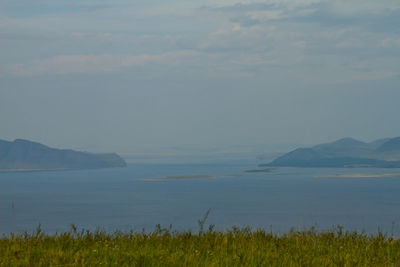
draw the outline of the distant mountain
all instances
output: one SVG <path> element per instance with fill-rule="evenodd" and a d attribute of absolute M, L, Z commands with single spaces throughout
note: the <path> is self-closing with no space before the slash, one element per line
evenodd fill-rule
<path fill-rule="evenodd" d="M 352 138 L 344 138 L 334 142 L 325 144 L 318 145 L 313 147 L 312 150 L 316 152 L 320 155 L 327 157 L 349 157 L 358 156 L 367 153 L 371 150 L 368 143 L 362 142 Z"/>
<path fill-rule="evenodd" d="M 104 154 L 94 154 L 85 152 L 81 152 L 65 149 L 56 149 L 31 141 L 20 139 L 16 139 L 15 141 L 11 142 L 0 140 L 0 171 L 49 170 L 74 169 L 92 169 L 118 167 L 125 167 L 126 163 L 121 157 L 114 153 Z"/>
<path fill-rule="evenodd" d="M 400 168 L 400 137 L 390 138 L 381 139 L 368 143 L 363 142 L 352 138 L 344 138 L 330 143 L 322 144 L 309 148 L 298 148 L 277 158 L 268 164 L 264 164 L 261 166 L 285 166 L 308 167 L 369 167 L 392 168 Z"/>
<path fill-rule="evenodd" d="M 379 153 L 392 152 L 400 152 L 400 137 L 396 137 L 398 138 L 393 138 L 388 140 L 382 144 L 377 148 L 375 152 Z"/>
<path fill-rule="evenodd" d="M 380 139 L 373 141 L 369 143 L 370 147 L 374 149 L 375 150 L 377 149 L 382 145 L 388 141 L 392 139 L 390 138 L 384 138 Z"/>

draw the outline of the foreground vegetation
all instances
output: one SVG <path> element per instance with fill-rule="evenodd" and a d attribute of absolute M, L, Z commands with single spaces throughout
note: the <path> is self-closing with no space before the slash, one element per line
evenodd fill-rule
<path fill-rule="evenodd" d="M 0 266 L 111 266 L 220 266 L 237 266 L 241 265 L 254 266 L 393 266 L 400 266 L 400 240 L 381 234 L 370 236 L 365 234 L 353 232 L 344 232 L 341 227 L 325 232 L 318 232 L 313 229 L 306 231 L 293 231 L 280 235 L 262 230 L 253 231 L 248 228 L 240 229 L 234 228 L 228 231 L 214 231 L 212 225 L 207 231 L 193 232 L 179 232 L 158 227 L 151 233 L 139 232 L 121 233 L 123 232 L 107 233 L 100 231 L 79 231 L 73 226 L 70 232 L 52 235 L 46 235 L 39 228 L 35 233 L 3 236 L 0 240 Z"/>

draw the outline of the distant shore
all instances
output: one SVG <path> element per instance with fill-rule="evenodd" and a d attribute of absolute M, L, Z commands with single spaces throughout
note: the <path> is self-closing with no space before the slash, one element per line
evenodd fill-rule
<path fill-rule="evenodd" d="M 45 171 L 56 171 L 67 170 L 71 170 L 73 169 L 63 168 L 51 168 L 49 169 L 0 169 L 0 173 L 11 172 L 28 172 Z"/>
<path fill-rule="evenodd" d="M 392 178 L 396 177 L 400 178 L 400 173 L 395 174 L 393 173 L 389 174 L 385 173 L 386 174 L 366 173 L 368 174 L 341 174 L 327 175 L 317 176 L 317 178 Z"/>

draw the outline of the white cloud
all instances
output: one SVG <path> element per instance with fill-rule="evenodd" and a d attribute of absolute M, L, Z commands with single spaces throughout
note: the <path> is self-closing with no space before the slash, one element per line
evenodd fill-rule
<path fill-rule="evenodd" d="M 288 16 L 286 13 L 285 15 L 283 10 L 261 10 L 259 11 L 252 11 L 248 13 L 249 17 L 256 20 L 263 21 L 273 20 L 287 18 Z"/>
<path fill-rule="evenodd" d="M 377 80 L 386 79 L 394 77 L 399 76 L 400 74 L 399 72 L 395 72 L 375 71 L 370 71 L 368 72 L 354 72 L 351 77 L 355 80 L 366 80 L 364 81 L 373 80 Z"/>
<path fill-rule="evenodd" d="M 380 42 L 381 46 L 386 47 L 391 47 L 400 48 L 400 37 L 399 39 L 395 38 L 394 38 L 389 37 L 384 39 Z"/>
<path fill-rule="evenodd" d="M 352 16 L 360 14 L 364 14 L 379 15 L 381 12 L 389 10 L 395 10 L 400 8 L 400 2 L 397 0 L 382 0 L 378 1 L 374 0 L 354 0 L 350 1 L 346 0 L 335 0 L 329 2 L 329 6 L 332 12 L 339 15 L 346 16 Z"/>
<path fill-rule="evenodd" d="M 24 76 L 32 76 L 54 74 L 83 73 L 112 72 L 125 67 L 145 66 L 150 64 L 174 66 L 189 58 L 193 59 L 204 56 L 201 52 L 191 51 L 178 51 L 163 54 L 123 55 L 112 55 L 108 54 L 100 55 L 62 55 L 42 60 L 38 60 L 25 64 L 16 64 L 7 66 L 8 71 L 15 75 Z"/>
<path fill-rule="evenodd" d="M 281 6 L 286 6 L 290 8 L 293 8 L 307 6 L 312 4 L 321 2 L 325 2 L 327 0 L 209 0 L 209 4 L 215 7 L 221 7 L 237 5 L 262 4 Z"/>
<path fill-rule="evenodd" d="M 170 66 L 185 69 L 191 66 L 228 72 L 233 75 L 258 75 L 262 76 L 273 68 L 291 69 L 291 73 L 310 75 L 310 80 L 315 79 L 312 70 L 329 72 L 325 79 L 330 78 L 332 70 L 343 69 L 346 77 L 357 79 L 363 78 L 363 72 L 353 74 L 352 67 L 362 60 L 368 62 L 370 78 L 379 78 L 391 74 L 398 64 L 388 64 L 383 51 L 399 47 L 399 36 L 395 33 L 382 34 L 371 31 L 354 23 L 352 19 L 346 20 L 343 24 L 334 22 L 342 16 L 356 18 L 360 14 L 375 14 L 396 9 L 400 3 L 388 0 L 381 1 L 307 0 L 212 0 L 208 1 L 195 1 L 188 4 L 181 4 L 178 0 L 168 4 L 160 1 L 154 4 L 141 2 L 138 7 L 121 0 L 118 5 L 108 5 L 104 8 L 85 11 L 22 17 L 23 18 L 1 16 L 0 33 L 31 34 L 38 36 L 52 36 L 56 41 L 41 40 L 43 46 L 49 50 L 41 49 L 42 53 L 37 55 L 32 53 L 35 49 L 19 40 L 10 43 L 8 48 L 1 44 L 0 56 L 9 58 L 2 68 L 13 74 L 26 76 L 54 74 L 112 72 L 125 68 L 141 66 Z M 29 60 L 18 55 L 30 49 Z M 376 62 L 382 56 L 379 67 L 374 68 L 372 62 Z M 210 8 L 200 8 L 203 4 Z M 13 52 L 18 60 L 12 58 Z M 26 48 L 18 51 L 18 47 Z M 324 18 L 327 13 L 330 17 Z"/>

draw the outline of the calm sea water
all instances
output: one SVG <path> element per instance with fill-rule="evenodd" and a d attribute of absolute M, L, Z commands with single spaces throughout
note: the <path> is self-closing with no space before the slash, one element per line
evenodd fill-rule
<path fill-rule="evenodd" d="M 245 173 L 244 171 L 255 167 L 247 164 L 130 164 L 127 168 L 95 170 L 17 173 L 0 173 L 0 233 L 27 231 L 33 231 L 40 223 L 44 231 L 51 233 L 69 230 L 72 223 L 81 228 L 90 229 L 100 228 L 108 231 L 119 230 L 153 230 L 156 224 L 180 230 L 198 230 L 197 220 L 201 218 L 207 210 L 211 209 L 206 225 L 215 224 L 217 229 L 224 229 L 234 226 L 248 226 L 281 232 L 287 231 L 292 227 L 303 229 L 313 225 L 322 230 L 339 224 L 349 230 L 364 230 L 370 233 L 376 233 L 379 229 L 390 234 L 400 234 L 400 178 L 379 178 L 357 179 L 335 178 L 315 178 L 321 175 L 347 173 L 400 173 L 399 169 L 348 169 L 278 168 L 269 173 Z M 214 179 L 180 180 L 145 182 L 140 179 L 181 175 L 212 175 Z"/>

